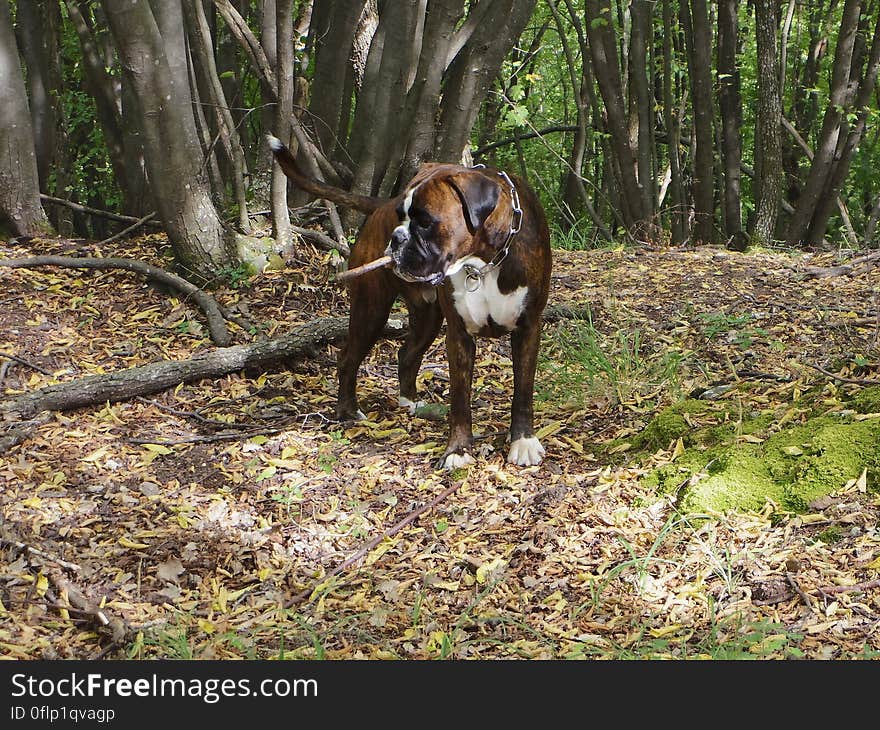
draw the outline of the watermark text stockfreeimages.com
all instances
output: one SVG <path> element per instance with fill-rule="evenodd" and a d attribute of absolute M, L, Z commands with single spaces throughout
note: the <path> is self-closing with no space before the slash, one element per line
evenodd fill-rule
<path fill-rule="evenodd" d="M 304 679 L 270 678 L 258 680 L 247 678 L 177 678 L 161 677 L 155 674 L 134 679 L 110 677 L 97 673 L 81 674 L 72 671 L 69 675 L 59 678 L 38 678 L 23 672 L 11 676 L 13 698 L 43 699 L 90 698 L 199 698 L 206 703 L 213 704 L 224 698 L 318 697 L 318 684 L 315 678 Z"/>

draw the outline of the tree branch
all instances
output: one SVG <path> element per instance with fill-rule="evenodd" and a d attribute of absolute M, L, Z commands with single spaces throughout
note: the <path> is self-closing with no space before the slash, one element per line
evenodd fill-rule
<path fill-rule="evenodd" d="M 218 305 L 214 298 L 187 280 L 160 268 L 135 259 L 51 256 L 37 256 L 37 257 L 17 259 L 0 259 L 0 266 L 15 268 L 36 268 L 46 266 L 53 266 L 104 270 L 113 269 L 122 269 L 134 272 L 156 281 L 184 294 L 194 300 L 205 314 L 212 341 L 219 346 L 227 346 L 232 340 L 226 328 L 225 321 Z"/>
<path fill-rule="evenodd" d="M 514 135 L 483 146 L 473 151 L 472 155 L 476 159 L 497 148 L 520 141 L 543 136 L 550 133 L 561 132 L 578 131 L 578 125 L 564 125 L 560 124 L 545 127 L 539 130 L 528 132 L 518 133 Z"/>
<path fill-rule="evenodd" d="M 121 222 L 141 225 L 146 224 L 156 227 L 161 228 L 161 222 L 148 220 L 155 215 L 155 211 L 145 218 L 139 218 L 115 213 L 98 209 L 71 201 L 51 196 L 44 194 L 40 194 L 41 201 L 48 202 L 67 207 L 77 212 L 83 213 Z"/>

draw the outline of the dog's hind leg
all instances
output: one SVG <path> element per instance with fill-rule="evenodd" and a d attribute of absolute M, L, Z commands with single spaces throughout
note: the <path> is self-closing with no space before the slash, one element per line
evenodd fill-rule
<path fill-rule="evenodd" d="M 411 413 L 414 413 L 419 404 L 417 399 L 416 380 L 425 353 L 437 337 L 444 319 L 442 311 L 437 301 L 427 302 L 422 298 L 418 301 L 408 301 L 409 315 L 408 333 L 405 341 L 398 352 L 398 373 L 400 390 L 399 399 L 400 406 L 409 408 Z"/>

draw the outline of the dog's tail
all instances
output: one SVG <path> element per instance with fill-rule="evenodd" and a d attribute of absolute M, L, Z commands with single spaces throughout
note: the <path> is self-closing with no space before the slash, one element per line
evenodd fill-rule
<path fill-rule="evenodd" d="M 303 173 L 296 164 L 295 158 L 289 149 L 277 138 L 271 135 L 267 135 L 268 144 L 274 156 L 285 175 L 299 188 L 317 197 L 329 200 L 335 203 L 367 213 L 372 212 L 388 201 L 386 199 L 356 194 L 315 179 Z"/>

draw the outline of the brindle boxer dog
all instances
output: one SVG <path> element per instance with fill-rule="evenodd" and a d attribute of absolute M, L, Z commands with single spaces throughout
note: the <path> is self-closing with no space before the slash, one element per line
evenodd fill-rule
<path fill-rule="evenodd" d="M 524 466 L 540 464 L 546 452 L 533 431 L 533 391 L 543 312 L 548 296 L 551 267 L 549 233 L 544 211 L 535 193 L 519 178 L 491 168 L 425 163 L 401 194 L 390 200 L 357 195 L 312 179 L 300 172 L 289 150 L 277 139 L 269 136 L 269 144 L 281 168 L 295 185 L 318 197 L 370 213 L 359 232 L 348 263 L 350 269 L 390 254 L 394 267 L 371 271 L 349 281 L 350 311 L 348 337 L 339 354 L 337 415 L 340 420 L 363 418 L 356 398 L 356 376 L 360 365 L 382 333 L 395 298 L 402 297 L 409 310 L 409 332 L 398 354 L 399 403 L 414 413 L 417 407 L 416 378 L 424 355 L 446 321 L 446 340 L 450 385 L 449 438 L 438 467 L 454 469 L 473 462 L 471 391 L 476 348 L 474 338 L 510 335 L 514 384 L 507 462 Z"/>

